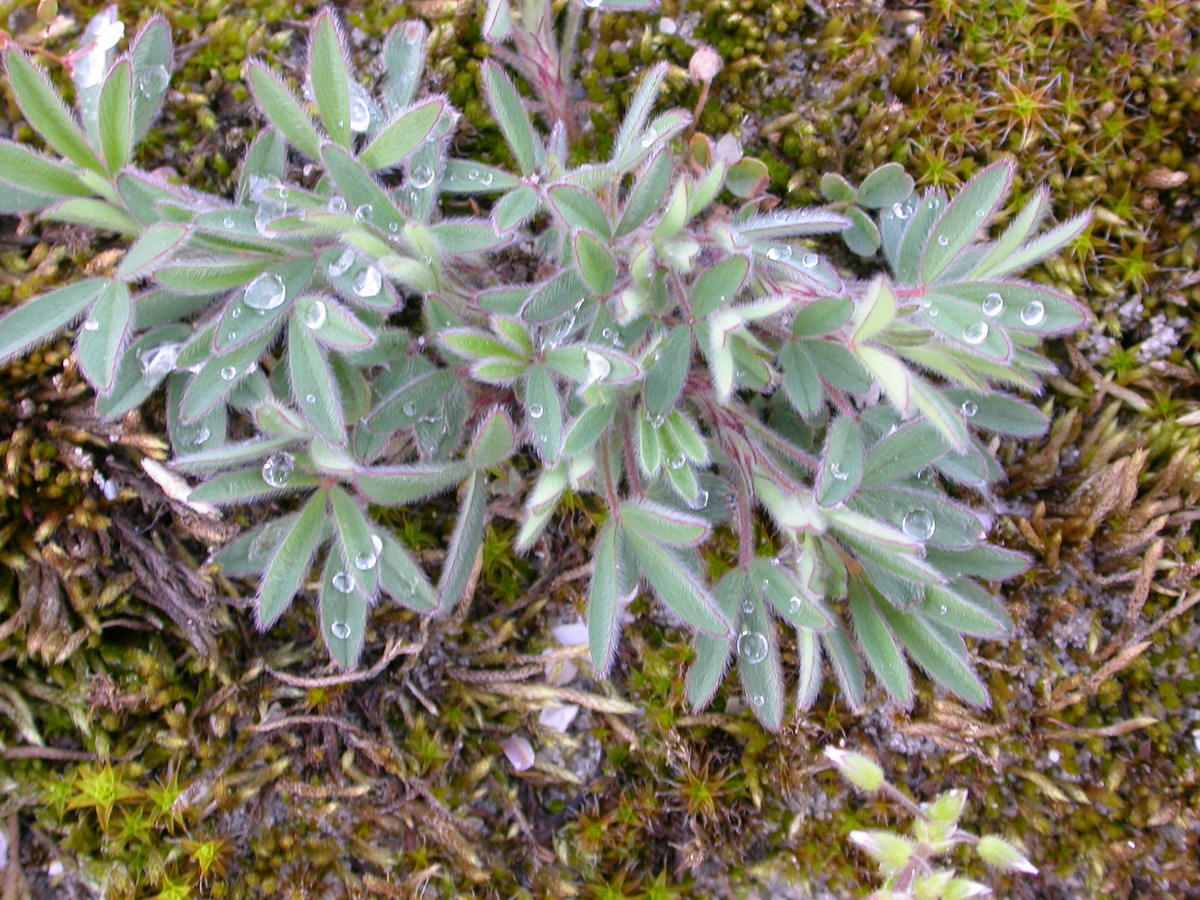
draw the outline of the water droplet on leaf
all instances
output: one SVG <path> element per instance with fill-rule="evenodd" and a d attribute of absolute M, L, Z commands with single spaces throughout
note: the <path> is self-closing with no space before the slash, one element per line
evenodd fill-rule
<path fill-rule="evenodd" d="M 264 273 L 256 278 L 247 285 L 243 299 L 246 306 L 258 310 L 272 310 L 281 305 L 286 299 L 286 290 L 282 280 L 278 275 Z"/>
<path fill-rule="evenodd" d="M 361 571 L 368 571 L 375 567 L 377 561 L 377 557 L 376 553 L 371 553 L 359 552 L 355 558 L 355 567 Z"/>
<path fill-rule="evenodd" d="M 350 626 L 345 621 L 336 621 L 331 624 L 330 629 L 332 635 L 339 640 L 346 640 L 351 636 L 352 630 Z"/>
<path fill-rule="evenodd" d="M 166 66 L 146 66 L 138 75 L 137 83 L 138 93 L 148 100 L 161 94 L 170 79 Z"/>
<path fill-rule="evenodd" d="M 760 663 L 767 657 L 769 651 L 767 639 L 763 634 L 747 631 L 740 634 L 737 643 L 737 649 L 740 659 L 748 664 L 753 665 Z"/>
<path fill-rule="evenodd" d="M 353 575 L 345 571 L 341 571 L 334 575 L 332 581 L 333 588 L 341 593 L 350 593 L 355 590 L 356 582 Z"/>
<path fill-rule="evenodd" d="M 410 175 L 410 182 L 413 187 L 419 190 L 429 187 L 432 183 L 434 179 L 434 172 L 430 167 L 422 165 L 415 168 Z"/>
<path fill-rule="evenodd" d="M 978 405 L 974 402 L 969 400 L 963 402 L 961 408 L 964 415 L 968 418 L 974 417 L 978 411 Z"/>
<path fill-rule="evenodd" d="M 319 328 L 327 321 L 327 311 L 324 302 L 317 300 L 310 307 L 304 318 L 304 324 L 309 328 L 314 330 Z"/>
<path fill-rule="evenodd" d="M 173 371 L 181 349 L 181 344 L 165 344 L 151 350 L 143 352 L 139 357 L 139 362 L 144 376 L 148 379 L 161 378 Z"/>
<path fill-rule="evenodd" d="M 1020 313 L 1020 318 L 1023 323 L 1028 326 L 1035 326 L 1039 324 L 1043 321 L 1045 314 L 1045 309 L 1044 305 L 1041 301 L 1035 300 L 1025 306 Z"/>
<path fill-rule="evenodd" d="M 365 132 L 369 126 L 371 117 L 370 108 L 366 98 L 357 86 L 352 86 L 351 91 L 350 114 L 350 127 L 353 132 Z"/>
<path fill-rule="evenodd" d="M 219 374 L 222 380 L 229 381 L 233 380 L 237 374 L 236 368 L 232 366 L 225 366 L 220 370 Z"/>
<path fill-rule="evenodd" d="M 992 292 L 986 295 L 982 305 L 982 310 L 985 315 L 989 317 L 995 317 L 1002 311 L 1004 304 L 1002 295 L 997 292 Z"/>
<path fill-rule="evenodd" d="M 350 267 L 354 261 L 354 254 L 349 250 L 345 250 L 334 262 L 330 263 L 327 271 L 330 276 L 336 278 L 342 276 Z"/>
<path fill-rule="evenodd" d="M 981 321 L 970 324 L 963 330 L 963 340 L 967 343 L 974 345 L 978 345 L 984 341 L 988 335 L 989 329 L 988 325 Z"/>
<path fill-rule="evenodd" d="M 528 407 L 528 412 L 531 418 L 536 419 L 540 419 L 544 414 L 544 408 L 538 404 L 533 404 Z"/>
<path fill-rule="evenodd" d="M 276 451 L 263 463 L 262 472 L 262 477 L 265 483 L 272 487 L 281 488 L 287 486 L 294 468 L 294 457 L 286 451 Z"/>
<path fill-rule="evenodd" d="M 360 297 L 367 298 L 374 297 L 380 292 L 382 281 L 380 270 L 374 266 L 367 266 L 356 278 L 353 285 L 353 292 Z"/>
<path fill-rule="evenodd" d="M 905 515 L 902 521 L 902 530 L 910 537 L 916 540 L 923 541 L 929 540 L 934 533 L 936 526 L 933 516 L 929 511 L 922 509 L 915 509 Z"/>

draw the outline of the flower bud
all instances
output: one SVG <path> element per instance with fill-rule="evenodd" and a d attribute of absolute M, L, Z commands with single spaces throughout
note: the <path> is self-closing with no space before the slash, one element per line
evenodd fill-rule
<path fill-rule="evenodd" d="M 1016 847 L 999 837 L 988 835 L 980 838 L 975 849 L 981 859 L 989 865 L 1002 871 L 1017 871 L 1029 874 L 1038 874 L 1038 870 Z"/>
<path fill-rule="evenodd" d="M 884 784 L 884 773 L 880 766 L 864 755 L 828 746 L 824 751 L 826 756 L 834 765 L 845 779 L 857 788 L 867 793 L 876 793 Z"/>
<path fill-rule="evenodd" d="M 991 894 L 991 889 L 981 883 L 965 879 L 956 879 L 949 884 L 941 896 L 941 900 L 971 900 Z"/>
<path fill-rule="evenodd" d="M 914 850 L 914 844 L 911 840 L 886 831 L 853 831 L 849 836 L 850 841 L 858 846 L 878 863 L 885 876 L 889 875 L 902 868 L 910 861 Z"/>
<path fill-rule="evenodd" d="M 710 83 L 724 66 L 717 51 L 712 47 L 705 45 L 696 50 L 689 63 L 689 75 L 695 81 L 703 83 Z"/>

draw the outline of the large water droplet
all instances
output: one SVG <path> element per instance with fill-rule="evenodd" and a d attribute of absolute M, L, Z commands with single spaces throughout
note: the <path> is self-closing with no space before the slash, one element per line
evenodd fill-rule
<path fill-rule="evenodd" d="M 769 248 L 766 255 L 770 260 L 783 262 L 789 260 L 792 255 L 792 248 L 786 244 L 781 246 Z"/>
<path fill-rule="evenodd" d="M 707 506 L 710 495 L 709 491 L 705 489 L 700 489 L 697 494 L 696 498 L 692 501 L 688 501 L 687 505 L 694 510 L 702 510 Z"/>
<path fill-rule="evenodd" d="M 321 327 L 327 321 L 327 310 L 323 301 L 317 300 L 312 303 L 304 317 L 304 324 L 309 328 L 315 330 Z"/>
<path fill-rule="evenodd" d="M 756 632 L 746 631 L 739 636 L 737 643 L 737 649 L 740 659 L 748 664 L 753 665 L 760 663 L 768 656 L 768 642 L 764 635 Z"/>
<path fill-rule="evenodd" d="M 962 403 L 961 408 L 964 415 L 968 418 L 974 417 L 978 411 L 978 405 L 973 401 L 967 400 Z"/>
<path fill-rule="evenodd" d="M 231 366 L 225 366 L 219 371 L 220 378 L 225 381 L 231 381 L 236 377 L 237 371 L 235 367 Z"/>
<path fill-rule="evenodd" d="M 753 707 L 757 709 L 762 708 L 765 704 L 765 698 L 763 695 L 759 695 L 755 694 L 751 699 L 751 703 Z"/>
<path fill-rule="evenodd" d="M 1003 309 L 1004 303 L 1002 295 L 997 292 L 992 292 L 986 295 L 982 305 L 982 310 L 985 315 L 989 317 L 996 317 Z"/>
<path fill-rule="evenodd" d="M 153 65 L 139 71 L 136 80 L 136 87 L 143 98 L 150 99 L 156 97 L 166 88 L 169 80 L 169 73 L 163 65 Z"/>
<path fill-rule="evenodd" d="M 607 377 L 611 370 L 611 363 L 606 357 L 591 350 L 586 350 L 585 354 L 587 365 L 584 387 L 589 386 Z"/>
<path fill-rule="evenodd" d="M 169 343 L 144 352 L 139 356 L 139 362 L 144 376 L 148 379 L 161 378 L 173 371 L 181 349 L 181 345 L 176 343 Z"/>
<path fill-rule="evenodd" d="M 246 306 L 258 310 L 271 310 L 280 306 L 286 300 L 286 290 L 282 280 L 278 275 L 264 273 L 256 278 L 247 285 L 243 299 Z"/>
<path fill-rule="evenodd" d="M 838 481 L 847 481 L 850 475 L 842 469 L 836 461 L 831 461 L 829 471 L 833 478 Z"/>
<path fill-rule="evenodd" d="M 943 247 L 948 246 L 949 240 L 948 236 L 944 235 L 939 235 L 937 238 L 938 245 Z"/>
<path fill-rule="evenodd" d="M 72 62 L 72 78 L 77 87 L 85 89 L 93 87 L 99 84 L 105 74 L 106 52 L 98 46 L 94 47 Z"/>
<path fill-rule="evenodd" d="M 1035 326 L 1041 323 L 1045 316 L 1045 309 L 1044 305 L 1041 301 L 1035 300 L 1025 306 L 1020 313 L 1020 318 L 1023 323 L 1028 326 Z"/>
<path fill-rule="evenodd" d="M 95 318 L 89 318 L 84 323 L 83 327 L 85 331 L 93 332 L 99 330 L 100 324 Z"/>
<path fill-rule="evenodd" d="M 199 446 L 204 444 L 211 436 L 211 432 L 209 428 L 202 426 L 196 433 L 192 442 L 194 446 Z"/>
<path fill-rule="evenodd" d="M 481 180 L 481 184 L 485 186 L 489 186 L 493 183 L 494 177 L 492 173 L 488 172 L 483 174 Z"/>
<path fill-rule="evenodd" d="M 339 215 L 345 213 L 348 207 L 347 202 L 343 196 L 336 195 L 327 201 L 327 210 L 332 214 Z"/>
<path fill-rule="evenodd" d="M 684 455 L 679 455 L 668 459 L 668 466 L 673 470 L 679 470 L 683 468 L 686 461 Z"/>
<path fill-rule="evenodd" d="M 370 222 L 373 216 L 373 206 L 367 202 L 357 207 L 354 213 L 355 220 L 361 222 Z"/>
<path fill-rule="evenodd" d="M 922 509 L 915 509 L 905 515 L 902 521 L 902 530 L 911 538 L 921 541 L 927 541 L 932 537 L 936 526 L 933 516 L 929 511 Z"/>
<path fill-rule="evenodd" d="M 351 636 L 352 630 L 348 623 L 341 621 L 334 621 L 330 627 L 331 634 L 336 638 L 340 640 L 346 640 Z"/>
<path fill-rule="evenodd" d="M 793 615 L 797 615 L 801 610 L 803 602 L 799 596 L 792 596 L 789 601 L 789 612 Z"/>
<path fill-rule="evenodd" d="M 531 404 L 528 409 L 529 416 L 534 419 L 540 419 L 544 414 L 544 408 L 538 404 Z"/>
<path fill-rule="evenodd" d="M 422 165 L 412 170 L 410 174 L 410 182 L 413 187 L 419 190 L 429 187 L 432 183 L 434 179 L 434 172 L 430 167 Z"/>
<path fill-rule="evenodd" d="M 272 487 L 281 488 L 287 486 L 294 468 L 294 457 L 286 451 L 276 451 L 262 464 L 262 477 L 264 482 Z"/>
<path fill-rule="evenodd" d="M 350 593 L 355 590 L 356 585 L 356 581 L 353 575 L 345 571 L 341 571 L 334 575 L 332 581 L 333 588 L 341 593 Z"/>
<path fill-rule="evenodd" d="M 755 605 L 752 599 L 747 597 L 742 600 L 741 609 L 744 615 L 752 615 L 755 611 Z M 764 583 L 764 590 L 766 585 Z"/>
<path fill-rule="evenodd" d="M 340 277 L 350 268 L 353 263 L 355 258 L 353 252 L 347 249 L 334 261 L 330 263 L 327 270 L 329 275 L 334 278 Z"/>
<path fill-rule="evenodd" d="M 350 127 L 353 132 L 365 132 L 370 124 L 371 114 L 369 104 L 361 89 L 352 85 L 350 103 Z"/>
<path fill-rule="evenodd" d="M 891 211 L 896 218 L 903 219 L 908 219 L 911 213 L 908 207 L 902 203 L 896 202 L 891 206 Z"/>
<path fill-rule="evenodd" d="M 804 268 L 811 269 L 816 267 L 819 261 L 819 257 L 813 253 L 807 253 L 802 257 L 801 264 Z"/>
<path fill-rule="evenodd" d="M 971 324 L 966 327 L 963 332 L 963 339 L 966 343 L 977 345 L 983 342 L 986 338 L 989 331 L 989 326 L 984 322 L 980 321 Z"/>
<path fill-rule="evenodd" d="M 368 571 L 375 567 L 378 558 L 376 552 L 359 552 L 355 558 L 355 567 L 361 571 Z"/>
<path fill-rule="evenodd" d="M 381 291 L 382 279 L 380 270 L 374 266 L 367 266 L 356 278 L 353 285 L 353 292 L 360 297 L 367 298 L 376 296 Z"/>

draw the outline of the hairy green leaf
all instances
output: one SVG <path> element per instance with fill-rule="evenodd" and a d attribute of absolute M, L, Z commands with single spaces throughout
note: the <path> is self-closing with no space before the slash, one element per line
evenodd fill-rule
<path fill-rule="evenodd" d="M 308 501 L 278 545 L 265 571 L 256 600 L 257 616 L 259 628 L 265 630 L 275 623 L 286 609 L 307 578 L 317 549 L 327 511 L 327 499 L 325 491 L 317 491 Z"/>

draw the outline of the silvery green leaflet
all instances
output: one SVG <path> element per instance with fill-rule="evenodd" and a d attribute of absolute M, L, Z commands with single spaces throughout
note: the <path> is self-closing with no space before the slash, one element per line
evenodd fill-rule
<path fill-rule="evenodd" d="M 353 667 L 363 650 L 371 606 L 384 597 L 422 613 L 445 613 L 464 599 L 484 538 L 492 483 L 518 453 L 537 460 L 516 542 L 526 551 L 541 538 L 565 493 L 594 495 L 599 508 L 586 616 L 596 672 L 613 667 L 630 600 L 646 589 L 696 636 L 686 695 L 698 707 L 712 699 L 732 659 L 754 713 L 768 728 L 780 727 L 786 696 L 780 630 L 796 648 L 799 706 L 812 705 L 830 671 L 851 707 L 866 703 L 868 671 L 900 705 L 912 701 L 912 663 L 952 693 L 977 706 L 989 699 L 964 639 L 1004 635 L 1010 620 L 983 582 L 1021 573 L 1025 558 L 988 543 L 977 512 L 1002 472 L 987 445 L 992 436 L 1036 437 L 1047 422 L 1026 399 L 1054 367 L 1037 351 L 1044 338 L 1081 328 L 1089 317 L 1079 302 L 1017 274 L 1074 239 L 1087 223 L 1081 218 L 1038 233 L 1050 200 L 1039 191 L 1002 231 L 990 228 L 1011 189 L 1013 162 L 989 165 L 952 198 L 940 190 L 919 192 L 896 164 L 883 166 L 857 187 L 834 175 L 823 182 L 829 208 L 787 209 L 766 193 L 766 166 L 700 134 L 684 142 L 688 113 L 654 108 L 666 66 L 645 73 L 606 158 L 571 166 L 564 128 L 542 129 L 508 71 L 485 61 L 479 86 L 511 152 L 514 170 L 450 156 L 458 116 L 444 97 L 421 91 L 426 27 L 406 22 L 383 42 L 383 82 L 368 86 L 351 67 L 337 18 L 325 11 L 311 25 L 307 83 L 294 86 L 256 60 L 245 72 L 266 124 L 246 155 L 232 198 L 176 187 L 133 165 L 134 149 L 162 102 L 173 51 L 164 20 L 152 18 L 122 55 L 107 48 L 71 111 L 40 68 L 15 47 L 4 54 L 10 90 L 46 149 L 0 141 L 3 210 L 91 226 L 129 242 L 115 275 L 68 284 L 16 308 L 0 321 L 0 360 L 9 359 L 73 326 L 79 367 L 96 389 L 100 414 L 116 419 L 164 387 L 175 469 L 200 480 L 190 499 L 231 506 L 286 496 L 289 512 L 236 538 L 217 557 L 227 575 L 258 578 L 258 623 L 266 628 L 282 616 L 318 567 L 321 634 L 336 663 Z M 407 506 L 456 491 L 458 518 L 436 581 L 368 506 Z M 842 238 L 859 255 L 881 254 L 887 270 L 861 281 L 834 267 L 815 241 Z M 523 26 L 501 1 L 488 6 L 500 40 Z M 710 550 L 715 529 L 733 535 L 736 554 L 718 561 Z M 538 265 L 512 266 L 509 247 L 536 251 Z M 294 174 L 311 165 L 322 173 L 299 184 Z"/>

